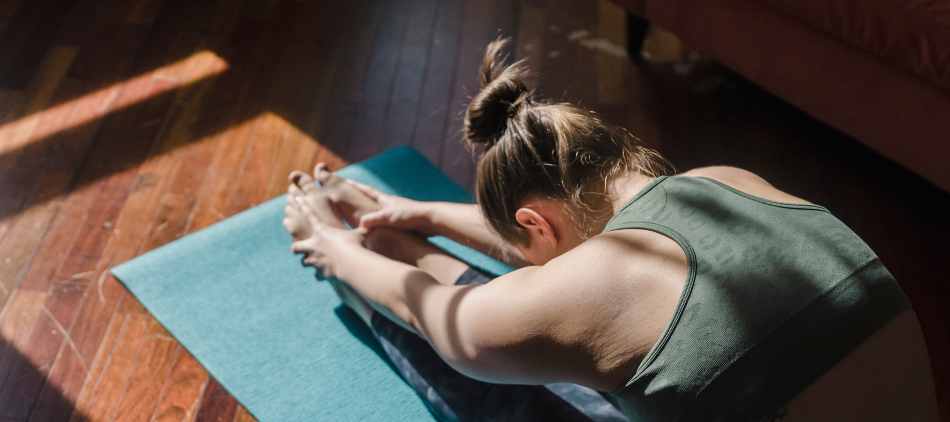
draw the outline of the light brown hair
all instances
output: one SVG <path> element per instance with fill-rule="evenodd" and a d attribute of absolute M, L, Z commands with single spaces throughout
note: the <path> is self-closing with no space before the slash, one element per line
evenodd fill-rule
<path fill-rule="evenodd" d="M 652 177 L 670 172 L 672 168 L 657 152 L 642 145 L 639 139 L 624 129 L 605 124 L 594 113 L 566 103 L 552 103 L 537 99 L 527 84 L 528 69 L 523 59 L 507 66 L 503 50 L 509 40 L 499 38 L 487 46 L 480 72 L 481 89 L 470 102 L 464 118 L 464 142 L 479 155 L 475 185 L 477 200 L 484 215 L 495 231 L 508 241 L 523 244 L 527 242 L 527 234 L 514 218 L 515 213 L 526 199 L 535 196 L 565 201 L 578 231 L 587 238 L 599 231 L 598 222 L 604 222 L 611 213 L 607 191 L 609 180 L 630 171 L 637 171 Z"/>

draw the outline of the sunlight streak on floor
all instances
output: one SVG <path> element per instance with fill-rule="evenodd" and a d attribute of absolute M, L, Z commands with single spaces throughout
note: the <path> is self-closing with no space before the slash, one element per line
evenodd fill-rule
<path fill-rule="evenodd" d="M 211 51 L 203 50 L 179 61 L 153 70 L 127 80 L 119 82 L 85 95 L 30 114 L 0 126 L 0 154 L 8 153 L 31 143 L 83 125 L 147 100 L 152 97 L 169 92 L 222 73 L 228 69 L 228 63 L 222 58 Z"/>

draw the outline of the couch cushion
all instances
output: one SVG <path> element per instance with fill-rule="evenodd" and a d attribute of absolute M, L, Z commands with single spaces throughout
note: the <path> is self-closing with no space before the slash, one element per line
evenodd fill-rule
<path fill-rule="evenodd" d="M 911 72 L 950 92 L 950 0 L 765 0 L 775 11 L 795 17 L 808 25 L 857 48 L 864 50 L 896 66 Z"/>

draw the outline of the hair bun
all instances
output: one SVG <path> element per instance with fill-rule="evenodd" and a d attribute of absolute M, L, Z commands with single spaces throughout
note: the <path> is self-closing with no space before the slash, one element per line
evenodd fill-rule
<path fill-rule="evenodd" d="M 517 115 L 524 103 L 529 100 L 529 91 L 525 82 L 528 70 L 522 59 L 510 65 L 504 65 L 507 58 L 502 51 L 507 45 L 509 40 L 500 38 L 492 42 L 487 46 L 479 74 L 480 78 L 481 90 L 471 101 L 466 112 L 464 122 L 464 135 L 466 143 L 470 145 L 483 145 L 489 148 L 499 141 L 507 129 L 509 120 Z"/>

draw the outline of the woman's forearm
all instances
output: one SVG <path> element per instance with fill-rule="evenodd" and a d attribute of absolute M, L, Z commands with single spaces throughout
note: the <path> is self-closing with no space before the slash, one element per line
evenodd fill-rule
<path fill-rule="evenodd" d="M 426 340 L 446 363 L 471 377 L 477 342 L 473 340 L 470 324 L 459 323 L 472 320 L 461 315 L 473 315 L 470 303 L 485 303 L 479 300 L 469 301 L 470 294 L 484 286 L 474 285 L 461 286 L 441 284 L 432 276 L 419 268 L 391 259 L 365 248 L 355 248 L 332 258 L 336 264 L 336 275 L 383 314 Z"/>
<path fill-rule="evenodd" d="M 506 262 L 516 267 L 524 266 L 525 262 L 519 251 L 507 243 L 490 228 L 475 204 L 469 204 L 446 202 L 425 202 L 427 209 L 426 226 L 423 230 L 427 233 L 444 236 Z"/>
<path fill-rule="evenodd" d="M 335 258 L 337 262 L 337 277 L 358 293 L 377 311 L 407 329 L 425 337 L 417 316 L 418 310 L 412 306 L 427 289 L 442 286 L 430 275 L 415 267 L 386 257 L 368 249 L 360 248 Z"/>

